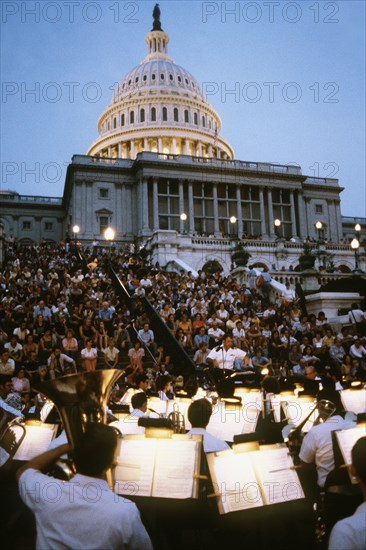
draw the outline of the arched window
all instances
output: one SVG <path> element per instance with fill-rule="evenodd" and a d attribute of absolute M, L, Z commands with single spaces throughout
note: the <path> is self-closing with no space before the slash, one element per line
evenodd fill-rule
<path fill-rule="evenodd" d="M 206 125 L 205 117 L 203 115 L 202 120 L 202 126 L 205 127 Z"/>
<path fill-rule="evenodd" d="M 179 117 L 178 108 L 174 108 L 174 121 L 177 122 L 179 121 Z"/>
<path fill-rule="evenodd" d="M 117 125 L 117 120 L 115 117 L 113 120 L 113 128 L 116 129 Z"/>
<path fill-rule="evenodd" d="M 123 113 L 121 116 L 121 126 L 124 126 L 125 124 L 125 116 Z"/>
<path fill-rule="evenodd" d="M 184 112 L 184 121 L 185 123 L 189 123 L 189 112 L 190 111 L 186 110 Z"/>
<path fill-rule="evenodd" d="M 131 111 L 130 114 L 130 124 L 134 124 L 134 111 Z"/>
<path fill-rule="evenodd" d="M 167 121 L 168 117 L 167 116 L 167 108 L 165 107 L 163 107 L 162 112 L 162 117 L 163 121 Z"/>
<path fill-rule="evenodd" d="M 197 125 L 198 125 L 198 116 L 196 112 L 194 114 L 194 124 Z"/>
<path fill-rule="evenodd" d="M 153 107 L 151 109 L 151 121 L 156 121 L 156 109 L 157 108 Z"/>
<path fill-rule="evenodd" d="M 145 111 L 146 110 L 142 109 L 140 111 L 140 122 L 145 122 Z"/>

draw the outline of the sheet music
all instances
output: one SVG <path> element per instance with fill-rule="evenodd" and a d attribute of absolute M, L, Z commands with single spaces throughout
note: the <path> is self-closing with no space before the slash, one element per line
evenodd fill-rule
<path fill-rule="evenodd" d="M 137 390 L 133 388 L 129 388 L 124 394 L 118 403 L 121 404 L 126 404 L 131 405 L 131 401 L 132 397 L 137 391 Z"/>
<path fill-rule="evenodd" d="M 252 463 L 262 488 L 263 501 L 267 504 L 273 504 L 305 498 L 298 476 L 293 467 L 293 463 L 287 448 L 283 448 L 273 449 L 266 451 L 265 450 L 255 451 L 250 453 Z"/>
<path fill-rule="evenodd" d="M 303 427 L 302 430 L 306 434 L 311 428 L 318 415 L 315 403 L 314 401 L 304 401 L 295 397 L 293 398 L 286 398 L 286 400 L 283 404 L 284 411 L 286 416 L 289 420 L 289 422 L 294 424 L 297 426 L 306 418 L 313 409 L 315 409 L 313 413 Z"/>
<path fill-rule="evenodd" d="M 110 424 L 111 425 L 118 428 L 123 435 L 141 434 L 145 434 L 145 428 L 138 425 L 139 417 L 129 415 L 124 418 Z"/>
<path fill-rule="evenodd" d="M 169 401 L 164 401 L 160 399 L 156 398 L 149 398 L 148 401 L 148 409 L 151 409 L 160 415 L 164 415 L 164 418 L 167 414 L 167 410 Z"/>
<path fill-rule="evenodd" d="M 214 459 L 214 472 L 218 486 L 215 488 L 215 492 L 221 493 L 221 500 L 223 507 L 225 513 L 248 509 L 255 507 L 263 506 L 263 502 L 260 490 L 255 473 L 250 460 L 250 453 L 235 453 L 229 454 L 226 452 L 218 456 Z"/>
<path fill-rule="evenodd" d="M 335 432 L 339 445 L 342 455 L 346 465 L 351 465 L 352 461 L 351 456 L 351 451 L 355 443 L 362 437 L 366 436 L 366 425 L 356 426 L 357 427 L 337 431 Z"/>
<path fill-rule="evenodd" d="M 366 413 L 366 389 L 362 389 L 360 390 L 344 390 L 340 392 L 341 400 L 345 409 L 345 410 L 353 412 L 356 414 Z"/>
<path fill-rule="evenodd" d="M 47 450 L 54 437 L 55 433 L 54 425 L 46 424 L 41 425 L 25 425 L 26 430 L 26 434 L 20 446 L 14 456 L 14 460 L 28 461 Z"/>
<path fill-rule="evenodd" d="M 281 397 L 278 395 L 271 395 L 270 398 L 271 407 L 273 410 L 274 419 L 276 423 L 281 422 Z"/>
<path fill-rule="evenodd" d="M 221 402 L 213 407 L 213 412 L 208 425 L 207 430 L 210 434 L 223 440 L 232 442 L 234 438 L 234 435 L 245 433 L 251 433 L 255 431 L 256 424 L 258 416 L 258 409 L 250 404 L 246 406 L 236 405 L 228 405 L 222 402 Z"/>
<path fill-rule="evenodd" d="M 142 439 L 140 440 L 123 440 L 121 444 L 120 452 L 114 474 L 115 478 L 115 493 L 122 495 L 151 496 L 154 471 L 154 466 L 157 443 L 156 439 Z"/>
<path fill-rule="evenodd" d="M 196 458 L 197 442 L 192 440 L 182 441 L 178 441 L 159 439 L 157 447 L 155 467 L 152 496 L 156 497 L 185 499 L 193 497 L 193 488 Z"/>

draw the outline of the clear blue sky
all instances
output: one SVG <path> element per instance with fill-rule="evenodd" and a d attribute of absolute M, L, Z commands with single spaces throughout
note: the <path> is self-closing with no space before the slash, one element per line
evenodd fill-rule
<path fill-rule="evenodd" d="M 233 146 L 236 158 L 243 160 L 300 164 L 304 174 L 338 177 L 345 190 L 342 194 L 342 214 L 366 217 L 365 165 L 365 2 L 348 0 L 335 2 L 311 1 L 284 2 L 278 1 L 241 2 L 160 1 L 163 29 L 170 34 L 169 52 L 173 59 L 192 73 L 211 94 L 207 97 L 219 113 L 223 122 L 222 134 Z M 147 55 L 144 36 L 151 29 L 154 1 L 37 1 L 17 2 L 3 0 L 1 4 L 1 70 L 2 86 L 1 117 L 1 148 L 2 188 L 25 194 L 62 196 L 66 167 L 74 153 L 84 154 L 97 135 L 96 121 L 112 97 L 112 86 Z"/>

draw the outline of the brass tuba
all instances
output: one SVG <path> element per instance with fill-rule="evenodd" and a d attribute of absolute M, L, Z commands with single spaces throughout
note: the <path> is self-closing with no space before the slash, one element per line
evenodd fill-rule
<path fill-rule="evenodd" d="M 69 444 L 73 447 L 80 436 L 85 430 L 86 425 L 91 422 L 106 423 L 106 406 L 113 386 L 121 375 L 122 371 L 115 369 L 107 369 L 68 375 L 44 382 L 38 385 L 34 383 L 33 388 L 43 394 L 54 403 L 60 415 L 67 437 Z M 66 478 L 70 478 L 75 472 L 70 456 L 67 465 L 59 465 L 63 471 Z M 107 481 L 111 482 L 111 476 L 107 476 Z"/>

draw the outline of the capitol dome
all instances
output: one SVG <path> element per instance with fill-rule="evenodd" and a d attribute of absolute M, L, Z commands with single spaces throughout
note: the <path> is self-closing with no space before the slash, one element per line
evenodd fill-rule
<path fill-rule="evenodd" d="M 154 27 L 145 37 L 148 53 L 144 60 L 121 80 L 115 90 L 112 100 L 99 119 L 98 124 L 99 136 L 88 150 L 88 155 L 115 158 L 127 158 L 134 159 L 139 152 L 148 151 L 170 154 L 176 154 L 233 159 L 233 149 L 220 135 L 221 119 L 211 105 L 206 101 L 198 81 L 185 69 L 174 62 L 168 55 L 169 36 L 161 29 L 160 18 L 160 11 L 157 6 L 154 11 Z"/>

